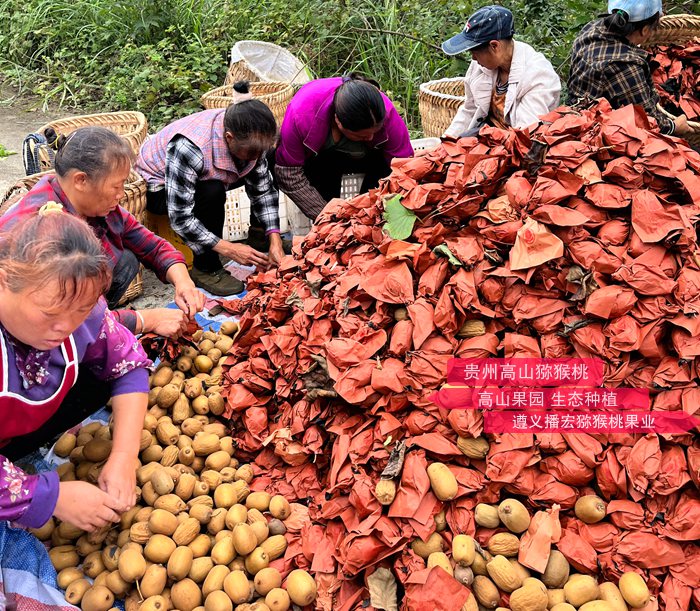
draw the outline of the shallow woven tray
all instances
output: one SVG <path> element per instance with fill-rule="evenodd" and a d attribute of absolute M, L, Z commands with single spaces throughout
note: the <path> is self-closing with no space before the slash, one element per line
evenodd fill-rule
<path fill-rule="evenodd" d="M 124 112 L 115 112 L 94 114 L 55 120 L 39 128 L 38 132 L 43 132 L 46 128 L 51 127 L 59 134 L 68 135 L 80 127 L 98 126 L 110 129 L 128 141 L 134 153 L 138 154 L 141 146 L 147 135 L 148 125 L 145 115 L 137 111 L 126 111 Z"/>

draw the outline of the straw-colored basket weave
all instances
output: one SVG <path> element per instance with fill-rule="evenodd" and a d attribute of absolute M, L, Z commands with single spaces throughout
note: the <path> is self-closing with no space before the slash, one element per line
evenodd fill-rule
<path fill-rule="evenodd" d="M 143 223 L 146 206 L 146 183 L 136 172 L 132 171 L 125 186 L 125 194 L 119 204 L 132 214 L 139 222 Z M 0 198 L 0 217 L 4 214 L 11 206 L 22 198 L 42 177 L 53 174 L 53 170 L 23 177 Z M 121 305 L 139 296 L 143 290 L 143 280 L 141 269 L 120 301 Z"/>
<path fill-rule="evenodd" d="M 250 82 L 249 89 L 254 98 L 259 100 L 266 104 L 272 112 L 278 125 L 282 123 L 287 107 L 294 94 L 294 89 L 290 84 L 279 82 Z M 209 91 L 201 97 L 201 103 L 207 109 L 226 108 L 233 102 L 231 85 L 225 85 Z"/>
<path fill-rule="evenodd" d="M 138 154 L 141 146 L 146 137 L 148 129 L 148 124 L 144 114 L 136 111 L 102 113 L 66 118 L 53 121 L 39 128 L 38 132 L 42 133 L 46 128 L 51 127 L 55 130 L 57 134 L 67 136 L 78 128 L 90 126 L 104 127 L 113 131 L 128 141 L 134 153 Z"/>
<path fill-rule="evenodd" d="M 660 45 L 676 44 L 681 45 L 696 37 L 700 37 L 700 16 L 688 14 L 681 14 L 677 15 L 666 15 L 661 17 L 659 25 L 644 46 L 650 47 Z"/>
<path fill-rule="evenodd" d="M 459 108 L 463 104 L 465 96 L 464 77 L 457 77 L 431 81 L 421 84 L 419 90 L 419 109 L 424 137 L 441 137 L 452 122 Z"/>

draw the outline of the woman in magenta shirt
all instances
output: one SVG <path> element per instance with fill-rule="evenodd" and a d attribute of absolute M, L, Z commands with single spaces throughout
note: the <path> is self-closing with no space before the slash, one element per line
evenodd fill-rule
<path fill-rule="evenodd" d="M 0 235 L 0 521 L 13 521 L 28 527 L 40 527 L 53 515 L 88 531 L 119 520 L 119 514 L 135 504 L 135 475 L 143 420 L 147 405 L 149 361 L 133 334 L 116 321 L 102 295 L 112 282 L 109 262 L 97 237 L 85 222 L 65 212 L 61 205 L 51 202 Z M 100 473 L 98 486 L 79 481 L 60 482 L 55 471 L 28 475 L 11 463 L 103 406 L 111 396 L 114 423 L 111 453 Z"/>
<path fill-rule="evenodd" d="M 366 175 L 360 192 L 365 192 L 377 186 L 379 179 L 389 175 L 392 158 L 413 156 L 408 129 L 391 101 L 379 88 L 375 82 L 353 74 L 349 76 L 315 80 L 303 86 L 293 98 L 285 114 L 276 155 L 275 175 L 278 185 L 309 218 L 315 219 L 329 200 L 340 195 L 342 175 L 356 173 Z"/>

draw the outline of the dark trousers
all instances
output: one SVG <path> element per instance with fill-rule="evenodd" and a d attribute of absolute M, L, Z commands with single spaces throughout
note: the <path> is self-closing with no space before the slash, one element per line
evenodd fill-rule
<path fill-rule="evenodd" d="M 355 159 L 346 154 L 336 151 L 322 151 L 317 155 L 306 162 L 304 166 L 304 171 L 312 186 L 317 189 L 324 199 L 329 200 L 340 196 L 342 176 L 346 174 L 366 174 L 359 193 L 364 193 L 373 188 L 377 188 L 379 180 L 390 174 L 390 166 L 381 151 L 372 148 L 362 159 Z"/>
<path fill-rule="evenodd" d="M 193 214 L 202 224 L 208 230 L 220 238 L 222 237 L 225 218 L 226 188 L 223 182 L 214 180 L 198 182 L 196 186 Z M 217 271 L 222 268 L 222 264 L 217 253 L 211 249 L 200 254 L 193 254 L 193 265 L 197 270 L 208 273 Z M 167 214 L 166 191 L 163 189 L 156 192 L 147 191 L 147 209 L 154 214 Z"/>
<path fill-rule="evenodd" d="M 61 434 L 77 424 L 104 406 L 110 398 L 110 384 L 103 381 L 98 380 L 86 369 L 80 366 L 77 382 L 69 392 L 55 414 L 36 431 L 15 438 L 0 450 L 3 455 L 14 461 L 27 455 L 47 443 L 51 442 Z"/>
<path fill-rule="evenodd" d="M 117 305 L 129 286 L 136 276 L 139 270 L 140 265 L 135 255 L 131 251 L 125 250 L 113 271 L 112 283 L 106 295 L 106 297 L 110 309 L 115 309 Z"/>

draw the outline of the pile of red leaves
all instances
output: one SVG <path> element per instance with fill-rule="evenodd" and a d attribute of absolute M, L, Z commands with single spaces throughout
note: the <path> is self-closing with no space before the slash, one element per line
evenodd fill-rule
<path fill-rule="evenodd" d="M 482 417 L 476 411 L 439 409 L 428 398 L 445 380 L 448 359 L 455 357 L 602 357 L 606 363 L 606 385 L 651 388 L 655 410 L 699 411 L 700 321 L 700 259 L 696 257 L 700 193 L 700 156 L 675 139 L 651 130 L 645 115 L 631 107 L 613 111 L 603 102 L 589 111 L 556 110 L 530 131 L 484 128 L 480 137 L 448 142 L 417 158 L 395 161 L 392 174 L 378 190 L 349 201 L 332 200 L 292 258 L 287 256 L 280 269 L 255 276 L 244 300 L 223 303 L 228 312 L 242 317 L 226 376 L 227 406 L 242 454 L 252 460 L 258 473 L 253 486 L 304 501 L 295 511 L 290 548 L 277 566 L 311 568 L 319 584 L 318 608 L 341 611 L 369 605 L 365 579 L 378 565 L 390 567 L 404 588 L 402 609 L 459 609 L 469 591 L 439 570 L 429 573 L 408 544 L 434 531 L 433 515 L 445 508 L 449 533 L 468 533 L 484 543 L 494 531 L 474 528 L 473 507 L 517 494 L 534 512 L 559 504 L 561 513 L 537 513 L 534 523 L 561 522 L 561 538 L 555 545 L 577 570 L 616 579 L 625 569 L 642 571 L 657 597 L 649 607 L 677 611 L 700 607 L 700 441 L 697 436 L 529 434 L 490 436 L 491 448 L 485 460 L 469 460 L 456 446 L 457 436 L 478 436 L 482 431 Z M 408 447 L 396 500 L 383 508 L 372 493 L 397 439 Z M 419 217 L 407 241 L 392 240 L 383 230 L 384 200 L 401 193 L 403 205 Z M 456 499 L 443 505 L 431 492 L 425 467 L 434 460 L 448 464 L 460 484 Z M 608 519 L 588 526 L 574 517 L 572 508 L 578 496 L 593 492 L 610 501 Z M 486 322 L 486 334 L 460 340 L 456 331 L 469 318 Z M 433 250 L 446 244 L 459 266 Z M 409 318 L 396 323 L 393 312 L 405 305 Z"/>
<path fill-rule="evenodd" d="M 653 59 L 659 66 L 653 73 L 652 78 L 661 99 L 662 106 L 669 112 L 676 116 L 684 113 L 690 120 L 697 121 L 700 117 L 700 37 L 682 46 L 675 45 L 656 47 Z"/>

